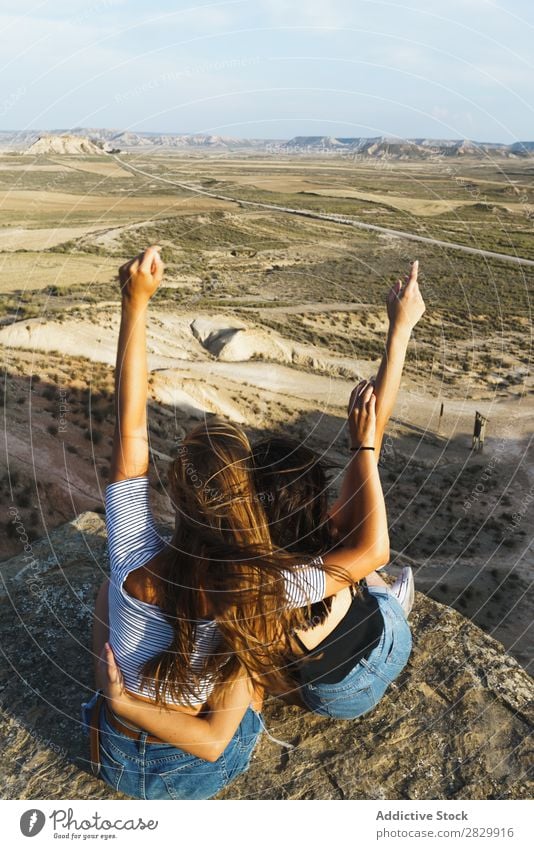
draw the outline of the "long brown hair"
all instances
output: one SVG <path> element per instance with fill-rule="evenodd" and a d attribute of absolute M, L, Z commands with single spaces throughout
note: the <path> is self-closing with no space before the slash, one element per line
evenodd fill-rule
<path fill-rule="evenodd" d="M 335 545 L 328 519 L 329 479 L 333 464 L 324 462 L 322 457 L 302 442 L 285 436 L 274 435 L 256 441 L 253 446 L 254 472 L 258 496 L 264 507 L 272 539 L 276 545 L 290 552 L 318 555 L 331 551 Z"/>
<path fill-rule="evenodd" d="M 237 425 L 210 418 L 187 434 L 169 471 L 169 491 L 176 513 L 175 533 L 165 555 L 159 581 L 158 603 L 173 627 L 173 639 L 170 647 L 142 665 L 141 673 L 146 684 L 153 684 L 156 702 L 173 700 L 195 704 L 202 681 L 209 680 L 215 685 L 231 679 L 241 666 L 254 678 L 261 678 L 269 686 L 280 688 L 287 684 L 285 669 L 288 656 L 302 651 L 293 636 L 295 629 L 306 626 L 306 609 L 287 610 L 284 572 L 303 562 L 302 558 L 273 545 L 263 504 L 256 492 L 252 451 L 247 435 Z M 195 635 L 195 621 L 203 618 L 216 619 L 222 638 L 222 652 L 201 659 L 194 670 L 190 664 Z"/>
<path fill-rule="evenodd" d="M 321 456 L 304 443 L 285 436 L 272 435 L 255 442 L 253 449 L 256 485 L 269 522 L 270 534 L 274 543 L 288 552 L 308 555 L 308 559 L 330 552 L 337 546 L 328 519 L 328 501 L 330 478 L 333 467 L 331 461 L 327 464 Z M 332 599 L 328 598 L 311 605 L 309 622 L 316 626 L 324 621 L 331 609 Z"/>

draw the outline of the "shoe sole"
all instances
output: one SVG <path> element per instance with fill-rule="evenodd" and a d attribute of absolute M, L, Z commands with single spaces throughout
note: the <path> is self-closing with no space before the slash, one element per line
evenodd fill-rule
<path fill-rule="evenodd" d="M 413 607 L 414 602 L 415 598 L 415 588 L 413 572 L 409 566 L 404 568 L 409 570 L 408 575 L 408 587 L 407 591 L 406 596 L 402 605 L 404 611 L 407 617 L 408 617 Z"/>

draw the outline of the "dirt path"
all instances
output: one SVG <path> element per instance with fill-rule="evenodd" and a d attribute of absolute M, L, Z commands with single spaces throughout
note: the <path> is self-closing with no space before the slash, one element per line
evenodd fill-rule
<path fill-rule="evenodd" d="M 332 302 L 328 303 L 320 302 L 312 302 L 287 306 L 263 307 L 248 307 L 244 306 L 239 309 L 250 310 L 258 313 L 260 316 L 277 315 L 275 314 L 290 315 L 308 313 L 326 314 L 334 312 L 356 312 L 367 309 L 376 309 L 376 304 L 367 304 L 360 302 L 356 303 L 352 302 Z"/>

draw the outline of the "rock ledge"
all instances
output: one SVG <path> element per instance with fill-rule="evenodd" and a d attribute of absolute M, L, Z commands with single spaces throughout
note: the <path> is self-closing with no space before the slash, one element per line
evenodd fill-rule
<path fill-rule="evenodd" d="M 438 799 L 531 798 L 528 769 L 533 760 L 528 738 L 532 723 L 533 681 L 501 645 L 456 612 L 418 593 L 413 614 L 414 649 L 411 660 L 397 686 L 368 717 L 348 722 L 320 718 L 273 700 L 265 707 L 265 721 L 272 734 L 295 745 L 289 753 L 264 736 L 256 750 L 250 770 L 220 795 L 228 799 Z M 1 564 L 3 580 L 1 634 L 4 653 L 1 672 L 1 735 L 3 747 L 3 797 L 26 799 L 83 799 L 122 798 L 87 772 L 86 740 L 81 733 L 79 706 L 91 687 L 92 659 L 90 648 L 91 615 L 96 591 L 107 572 L 105 527 L 102 515 L 87 512 L 52 532 L 49 538 L 32 543 L 31 555 L 21 555 Z"/>

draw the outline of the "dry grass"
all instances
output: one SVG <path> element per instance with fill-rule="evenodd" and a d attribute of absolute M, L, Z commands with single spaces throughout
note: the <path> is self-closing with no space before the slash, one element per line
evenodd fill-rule
<path fill-rule="evenodd" d="M 40 290 L 50 286 L 63 289 L 86 284 L 88 287 L 114 281 L 117 274 L 117 260 L 106 257 L 95 257 L 94 255 L 45 253 L 36 251 L 30 252 L 0 254 L 0 293 L 12 292 L 16 288 L 23 290 Z"/>

